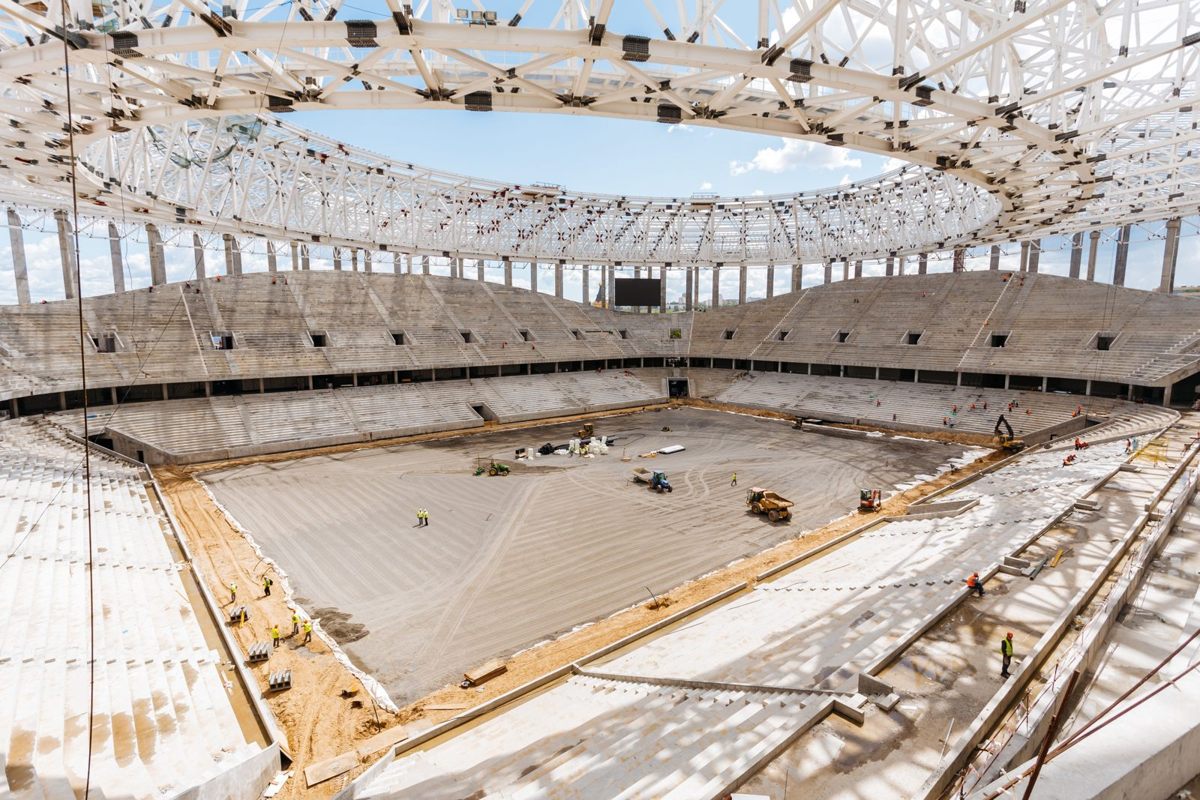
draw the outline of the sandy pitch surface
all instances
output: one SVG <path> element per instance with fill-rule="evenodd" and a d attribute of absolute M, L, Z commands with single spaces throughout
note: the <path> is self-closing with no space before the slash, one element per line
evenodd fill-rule
<path fill-rule="evenodd" d="M 621 437 L 610 456 L 587 459 L 552 456 L 519 465 L 510 460 L 515 447 L 565 442 L 575 425 L 505 432 L 232 468 L 204 475 L 217 498 L 288 574 L 297 598 L 360 666 L 382 682 L 400 706 L 460 678 L 463 671 L 493 657 L 506 655 L 644 600 L 701 575 L 830 522 L 854 508 L 860 485 L 892 489 L 961 455 L 963 447 L 902 439 L 843 439 L 796 431 L 785 423 L 697 409 L 681 408 L 599 420 L 597 431 Z M 776 526 L 745 511 L 744 492 L 752 484 L 773 488 L 797 503 L 792 523 Z M 667 470 L 676 491 L 661 496 L 630 482 L 632 466 Z M 515 468 L 507 479 L 471 476 L 476 456 L 498 456 Z M 678 442 L 689 449 L 684 453 L 639 460 L 638 454 Z M 415 508 L 430 510 L 431 526 L 415 528 Z M 622 449 L 635 458 L 622 464 Z M 728 485 L 735 470 L 739 486 Z"/>

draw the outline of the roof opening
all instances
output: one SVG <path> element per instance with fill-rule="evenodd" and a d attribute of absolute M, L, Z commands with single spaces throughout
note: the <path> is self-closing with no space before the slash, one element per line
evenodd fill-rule
<path fill-rule="evenodd" d="M 906 334 L 905 343 L 908 345 L 918 345 L 923 334 L 923 331 L 910 331 Z"/>
<path fill-rule="evenodd" d="M 725 329 L 722 335 L 722 339 L 727 340 L 733 340 L 736 334 L 736 329 Z"/>
<path fill-rule="evenodd" d="M 845 343 L 848 341 L 851 331 L 847 330 L 839 330 L 835 335 L 835 341 L 839 343 Z"/>
<path fill-rule="evenodd" d="M 310 331 L 309 334 L 312 346 L 318 348 L 323 348 L 327 346 L 328 342 L 328 338 L 326 332 L 314 332 Z"/>
<path fill-rule="evenodd" d="M 990 347 L 995 348 L 1005 348 L 1009 337 L 1009 333 L 992 333 L 990 337 Z"/>

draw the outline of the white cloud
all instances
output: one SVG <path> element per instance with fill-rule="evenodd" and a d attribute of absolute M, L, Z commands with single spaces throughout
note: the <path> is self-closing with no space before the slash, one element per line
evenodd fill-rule
<path fill-rule="evenodd" d="M 862 161 L 843 148 L 824 146 L 813 142 L 794 139 L 781 138 L 782 146 L 761 148 L 750 161 L 730 161 L 730 175 L 739 176 L 754 171 L 758 171 L 776 174 L 794 170 L 799 167 L 832 170 L 857 169 L 861 167 Z"/>
<path fill-rule="evenodd" d="M 699 187 L 699 191 L 705 192 L 713 190 L 713 184 L 709 181 L 703 181 Z"/>
<path fill-rule="evenodd" d="M 848 173 L 843 175 L 839 181 L 839 186 L 846 186 L 852 183 L 852 179 Z"/>

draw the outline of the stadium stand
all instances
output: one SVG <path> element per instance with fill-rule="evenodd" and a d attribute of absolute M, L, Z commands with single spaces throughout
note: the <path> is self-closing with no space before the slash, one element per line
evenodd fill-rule
<path fill-rule="evenodd" d="M 91 787 L 96 796 L 154 798 L 224 798 L 229 787 L 239 787 L 236 797 L 257 796 L 279 767 L 278 749 L 243 710 L 250 704 L 228 662 L 213 645 L 212 621 L 201 622 L 203 603 L 192 604 L 167 521 L 146 488 L 144 471 L 122 460 L 97 453 L 92 456 L 94 605 L 95 651 L 89 656 L 88 535 L 84 505 L 82 448 L 53 425 L 38 420 L 0 423 L 0 552 L 7 554 L 0 570 L 0 616 L 8 622 L 0 638 L 0 763 L 6 764 L 0 787 L 4 797 L 73 797 L 82 789 L 88 758 L 89 700 L 87 676 L 89 657 L 95 665 Z"/>

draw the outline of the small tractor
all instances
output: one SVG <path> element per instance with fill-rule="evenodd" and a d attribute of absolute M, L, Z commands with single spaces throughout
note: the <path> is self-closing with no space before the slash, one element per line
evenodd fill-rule
<path fill-rule="evenodd" d="M 881 490 L 877 489 L 861 489 L 858 510 L 864 513 L 879 512 L 882 506 Z"/>
<path fill-rule="evenodd" d="M 510 474 L 510 469 L 506 464 L 493 460 L 477 460 L 476 467 L 473 475 L 479 476 L 485 473 L 490 476 L 506 476 Z"/>
<path fill-rule="evenodd" d="M 635 482 L 644 483 L 660 494 L 666 492 L 668 493 L 673 492 L 673 488 L 664 472 L 656 471 L 652 471 L 642 467 L 633 468 L 633 478 Z"/>
<path fill-rule="evenodd" d="M 588 422 L 583 425 L 576 433 L 576 437 L 582 440 L 594 438 L 594 423 Z"/>
<path fill-rule="evenodd" d="M 794 506 L 793 502 L 782 497 L 774 491 L 766 490 L 755 486 L 747 492 L 746 503 L 754 514 L 765 514 L 771 522 L 786 521 L 790 519 L 791 515 L 790 509 Z"/>
<path fill-rule="evenodd" d="M 1002 413 L 998 419 L 994 428 L 994 439 L 1002 450 L 1014 453 L 1023 450 L 1025 446 L 1023 440 L 1016 438 L 1012 427 Z"/>

